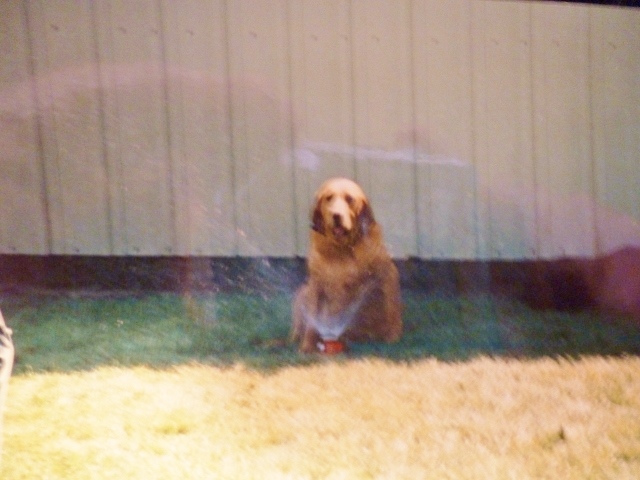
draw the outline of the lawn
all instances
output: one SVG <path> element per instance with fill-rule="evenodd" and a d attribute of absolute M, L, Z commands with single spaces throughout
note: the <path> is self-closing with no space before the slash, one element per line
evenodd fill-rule
<path fill-rule="evenodd" d="M 290 318 L 290 294 L 280 293 L 267 296 L 243 294 L 184 296 L 172 294 L 114 298 L 4 298 L 1 305 L 14 334 L 18 358 L 11 381 L 4 425 L 3 479 L 179 478 L 640 478 L 640 328 L 629 320 L 593 312 L 571 313 L 534 311 L 519 303 L 486 296 L 459 298 L 405 294 L 405 335 L 397 345 L 354 345 L 347 354 L 335 357 L 301 356 L 286 341 Z"/>

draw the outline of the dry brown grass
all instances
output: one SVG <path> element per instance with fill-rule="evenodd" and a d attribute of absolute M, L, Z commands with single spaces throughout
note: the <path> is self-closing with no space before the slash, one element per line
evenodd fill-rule
<path fill-rule="evenodd" d="M 226 369 L 194 364 L 165 370 L 103 367 L 89 372 L 20 375 L 12 379 L 5 421 L 5 445 L 2 479 L 48 479 L 307 478 L 404 478 L 535 479 L 640 478 L 640 358 L 634 357 L 611 359 L 592 357 L 574 361 L 545 359 L 522 361 L 481 358 L 465 363 L 445 363 L 430 359 L 406 365 L 379 360 L 329 361 L 311 366 L 286 367 L 267 374 L 238 366 Z"/>

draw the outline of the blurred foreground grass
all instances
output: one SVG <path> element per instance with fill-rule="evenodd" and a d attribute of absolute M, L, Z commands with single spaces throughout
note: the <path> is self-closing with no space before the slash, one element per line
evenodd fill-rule
<path fill-rule="evenodd" d="M 223 367 L 193 363 L 160 369 L 145 367 L 101 367 L 87 371 L 66 373 L 54 372 L 22 374 L 12 378 L 5 418 L 2 478 L 11 480 L 52 479 L 76 480 L 118 478 L 129 479 L 313 479 L 336 478 L 363 479 L 565 479 L 640 479 L 640 359 L 636 356 L 610 357 L 590 356 L 577 359 L 513 359 L 478 357 L 466 362 L 444 362 L 430 358 L 408 363 L 369 358 L 345 359 L 327 358 L 315 365 L 285 367 L 266 372 L 241 366 Z"/>

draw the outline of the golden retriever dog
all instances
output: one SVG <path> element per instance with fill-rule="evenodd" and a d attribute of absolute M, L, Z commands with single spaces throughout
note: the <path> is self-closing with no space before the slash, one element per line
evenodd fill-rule
<path fill-rule="evenodd" d="M 369 202 L 360 186 L 347 178 L 332 178 L 323 183 L 316 193 L 312 216 L 310 252 L 307 259 L 308 277 L 306 283 L 297 291 L 293 304 L 293 320 L 291 340 L 300 342 L 300 351 L 306 353 L 318 351 L 322 340 L 340 340 L 348 343 L 374 340 L 392 342 L 400 338 L 402 331 L 400 286 L 398 272 L 384 245 L 381 227 L 376 222 Z"/>

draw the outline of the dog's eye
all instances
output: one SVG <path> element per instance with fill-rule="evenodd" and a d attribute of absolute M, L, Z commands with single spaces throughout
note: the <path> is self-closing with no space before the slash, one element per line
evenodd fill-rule
<path fill-rule="evenodd" d="M 346 204 L 352 205 L 354 200 L 352 196 L 347 194 L 346 196 L 345 194 L 345 201 L 348 203 Z"/>
<path fill-rule="evenodd" d="M 330 194 L 325 197 L 327 202 L 330 202 L 333 198 L 333 194 Z"/>

